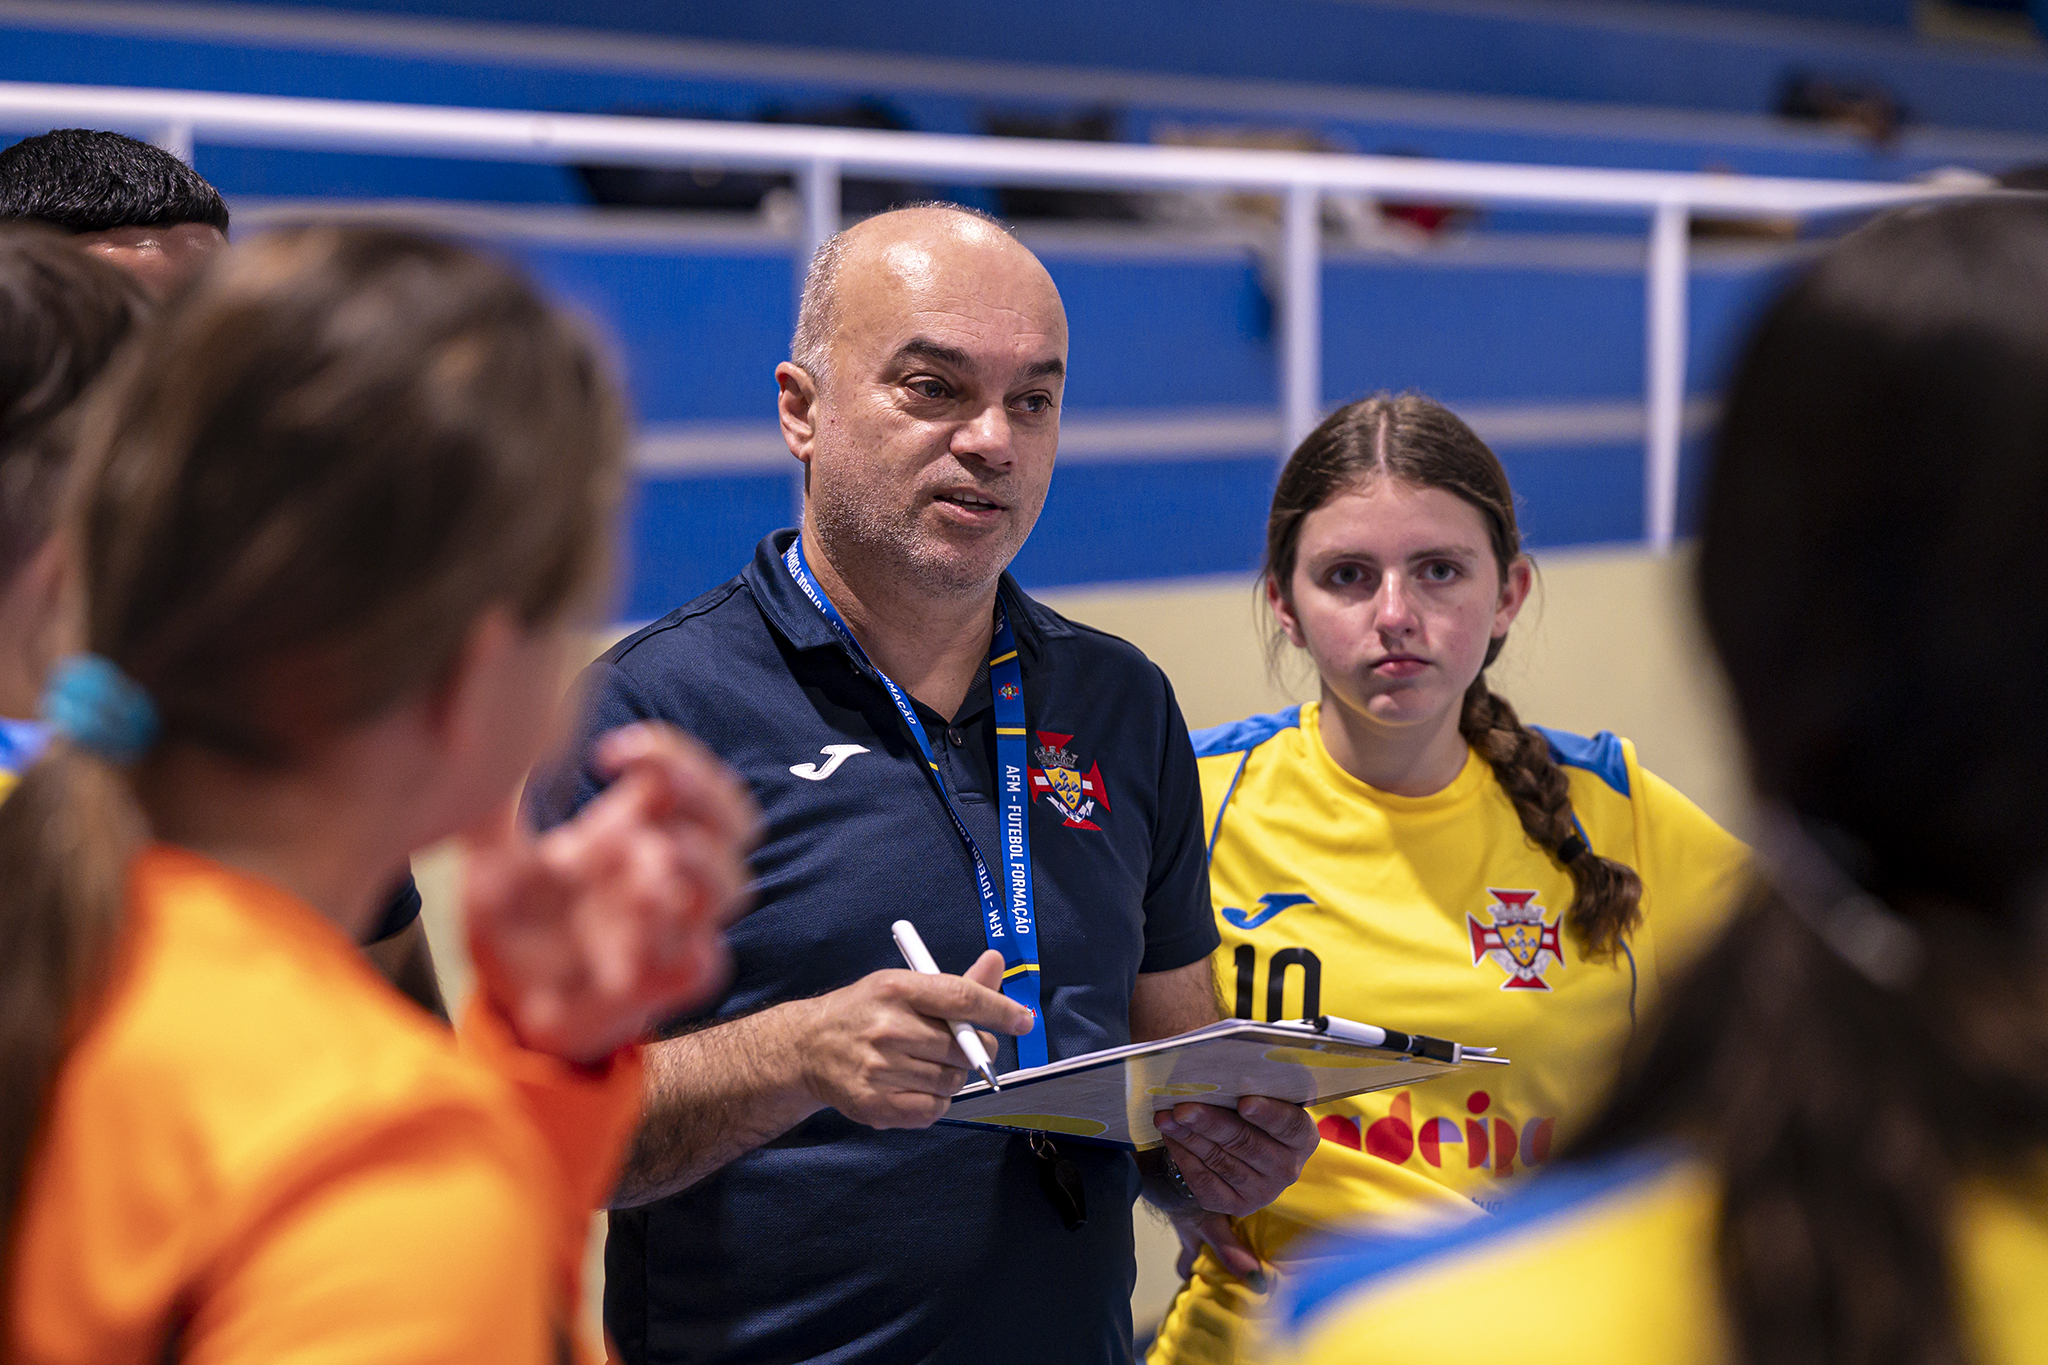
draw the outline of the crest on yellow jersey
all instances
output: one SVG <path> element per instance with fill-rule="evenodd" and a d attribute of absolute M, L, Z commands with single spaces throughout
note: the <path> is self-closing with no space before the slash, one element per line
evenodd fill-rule
<path fill-rule="evenodd" d="M 1536 900 L 1538 891 L 1487 888 L 1493 901 L 1486 909 L 1486 921 L 1468 911 L 1467 917 L 1475 967 L 1490 959 L 1508 974 L 1501 989 L 1551 990 L 1544 976 L 1553 966 L 1562 969 L 1561 917 L 1546 921 L 1544 908 Z"/>

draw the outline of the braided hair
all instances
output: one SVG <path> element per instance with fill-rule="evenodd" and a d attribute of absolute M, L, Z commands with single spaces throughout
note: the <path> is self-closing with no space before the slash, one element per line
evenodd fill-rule
<path fill-rule="evenodd" d="M 1467 425 L 1443 405 L 1421 395 L 1381 393 L 1338 409 L 1302 441 L 1281 473 L 1269 516 L 1262 580 L 1288 595 L 1305 518 L 1334 498 L 1377 476 L 1451 493 L 1479 511 L 1486 522 L 1497 568 L 1503 576 L 1522 555 L 1510 484 L 1498 459 Z M 1575 892 L 1565 921 L 1588 958 L 1607 959 L 1640 918 L 1641 881 L 1633 868 L 1594 853 L 1574 817 L 1566 776 L 1542 736 L 1521 723 L 1512 705 L 1489 688 L 1485 672 L 1505 645 L 1505 634 L 1490 641 L 1484 665 L 1464 695 L 1458 728 L 1469 745 L 1487 762 L 1529 838 L 1570 874 Z"/>

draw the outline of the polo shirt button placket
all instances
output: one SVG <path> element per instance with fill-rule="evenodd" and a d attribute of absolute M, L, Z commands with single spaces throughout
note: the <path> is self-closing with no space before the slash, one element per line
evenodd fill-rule
<path fill-rule="evenodd" d="M 964 735 L 956 725 L 947 729 L 947 739 L 956 748 L 964 746 Z"/>

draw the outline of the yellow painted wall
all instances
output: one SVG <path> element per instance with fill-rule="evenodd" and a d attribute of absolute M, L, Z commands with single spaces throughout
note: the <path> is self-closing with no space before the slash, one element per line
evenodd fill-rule
<path fill-rule="evenodd" d="M 1539 584 L 1491 674 L 1493 687 L 1514 704 L 1524 720 L 1586 733 L 1607 729 L 1636 741 L 1644 762 L 1725 822 L 1740 828 L 1745 821 L 1740 773 L 1718 678 L 1694 626 L 1688 595 L 1689 555 L 1656 556 L 1636 549 L 1602 549 L 1545 555 L 1539 562 Z M 1269 624 L 1248 579 L 1051 592 L 1044 599 L 1063 613 L 1139 644 L 1169 675 L 1189 725 L 1195 729 L 1282 707 L 1314 696 L 1313 676 L 1298 652 L 1287 648 L 1276 673 L 1265 664 Z"/>
<path fill-rule="evenodd" d="M 1607 728 L 1636 741 L 1642 760 L 1739 834 L 1749 828 L 1740 765 L 1717 676 L 1694 628 L 1686 590 L 1687 556 L 1659 557 L 1633 549 L 1559 553 L 1542 559 L 1539 586 L 1493 673 L 1494 687 L 1513 702 L 1525 720 L 1587 733 Z M 1267 669 L 1264 625 L 1250 582 L 1207 581 L 1051 592 L 1045 600 L 1068 616 L 1131 640 L 1161 665 L 1172 681 L 1190 725 L 1197 728 L 1283 707 L 1313 695 L 1312 680 L 1298 659 L 1285 660 L 1277 678 Z M 458 869 L 452 854 L 437 850 L 416 860 L 436 956 L 452 996 L 466 993 L 470 976 L 452 911 Z M 1141 1329 L 1158 1319 L 1173 1291 L 1174 1238 L 1163 1224 L 1142 1211 L 1137 1220 L 1141 1272 L 1132 1307 Z"/>

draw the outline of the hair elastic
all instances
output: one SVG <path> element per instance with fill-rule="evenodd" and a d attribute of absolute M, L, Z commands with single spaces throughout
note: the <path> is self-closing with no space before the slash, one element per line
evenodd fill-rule
<path fill-rule="evenodd" d="M 98 655 L 80 654 L 64 659 L 53 671 L 41 700 L 41 719 L 73 745 L 117 765 L 128 765 L 143 756 L 153 745 L 161 728 L 156 710 L 146 691 L 110 660 Z"/>
<path fill-rule="evenodd" d="M 1582 834 L 1575 830 L 1558 843 L 1554 851 L 1555 856 L 1560 863 L 1570 864 L 1590 851 L 1590 846 Z"/>

